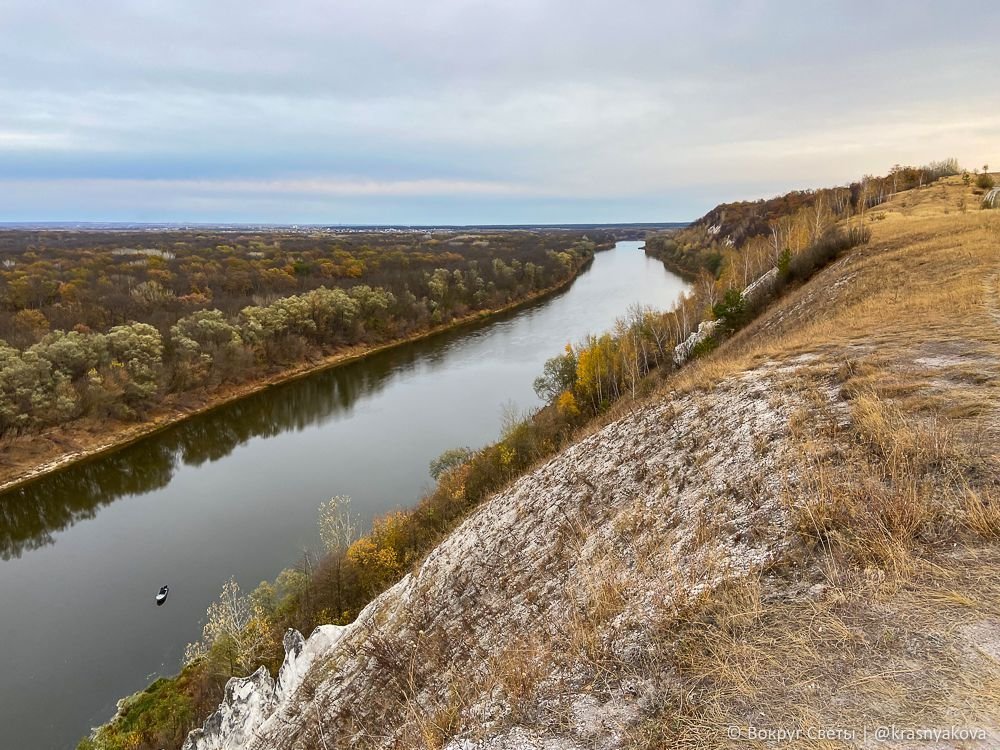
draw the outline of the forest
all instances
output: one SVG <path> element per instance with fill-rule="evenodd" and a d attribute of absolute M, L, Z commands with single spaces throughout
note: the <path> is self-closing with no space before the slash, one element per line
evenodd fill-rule
<path fill-rule="evenodd" d="M 80 418 L 138 420 L 170 395 L 209 391 L 224 384 L 247 381 L 292 365 L 319 360 L 348 347 L 368 346 L 405 338 L 472 314 L 501 308 L 567 281 L 598 251 L 614 244 L 610 231 L 488 231 L 378 232 L 290 231 L 243 232 L 216 230 L 110 231 L 0 230 L 0 435 L 15 436 Z"/>

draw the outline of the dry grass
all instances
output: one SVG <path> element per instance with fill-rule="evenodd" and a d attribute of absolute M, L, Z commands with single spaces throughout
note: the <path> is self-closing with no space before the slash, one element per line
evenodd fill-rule
<path fill-rule="evenodd" d="M 661 624 L 661 667 L 683 676 L 683 687 L 664 703 L 659 717 L 634 729 L 633 742 L 648 747 L 764 746 L 768 743 L 728 740 L 726 727 L 841 727 L 857 730 L 891 722 L 903 726 L 1000 726 L 1000 667 L 996 659 L 1000 604 L 1000 476 L 997 447 L 1000 434 L 1000 315 L 997 262 L 1000 216 L 953 212 L 948 207 L 970 190 L 956 178 L 936 187 L 903 194 L 884 207 L 885 219 L 874 224 L 872 244 L 855 250 L 783 299 L 727 344 L 668 384 L 676 392 L 707 390 L 761 361 L 802 363 L 786 384 L 810 404 L 789 419 L 789 436 L 799 445 L 799 482 L 786 492 L 786 509 L 802 544 L 787 555 L 784 569 L 764 582 L 750 577 L 724 584 L 700 609 Z M 862 738 L 800 740 L 791 744 L 813 747 L 858 746 Z M 982 632 L 993 632 L 986 654 L 975 643 Z M 847 407 L 836 414 L 838 399 Z"/>
<path fill-rule="evenodd" d="M 593 433 L 615 420 L 658 436 L 659 447 L 638 434 L 633 440 L 659 456 L 617 455 L 601 473 L 581 477 L 577 466 L 544 478 L 554 493 L 571 486 L 579 501 L 545 517 L 552 497 L 518 518 L 544 526 L 545 577 L 518 579 L 524 551 L 505 551 L 482 579 L 501 589 L 520 579 L 527 590 L 498 596 L 465 589 L 461 615 L 480 612 L 473 622 L 438 622 L 434 635 L 412 623 L 391 654 L 375 654 L 395 676 L 369 714 L 399 718 L 400 725 L 383 737 L 367 726 L 368 745 L 439 748 L 453 739 L 508 738 L 494 747 L 545 747 L 512 739 L 511 731 L 527 729 L 552 740 L 551 747 L 773 747 L 780 743 L 747 740 L 746 728 L 842 728 L 854 737 L 796 739 L 789 747 L 834 748 L 864 746 L 863 731 L 880 725 L 989 727 L 1000 745 L 1000 301 L 1000 212 L 954 211 L 968 188 L 954 180 L 898 196 L 883 207 L 870 244 L 853 250 L 781 299 L 734 338 L 665 381 L 656 405 L 624 401 L 591 428 Z M 497 633 L 495 618 L 514 605 L 531 611 L 535 625 Z M 629 476 L 615 474 L 610 465 L 636 465 L 650 479 L 633 495 L 615 494 Z M 580 729 L 596 716 L 601 731 Z M 742 738 L 731 740 L 728 727 L 742 727 Z M 582 721 L 580 705 L 597 705 Z"/>
<path fill-rule="evenodd" d="M 975 647 L 980 627 L 996 627 L 1000 587 L 995 572 L 1000 559 L 965 553 L 943 557 L 888 595 L 877 579 L 859 577 L 809 589 L 785 577 L 761 581 L 752 578 L 728 584 L 692 618 L 661 633 L 663 655 L 682 681 L 660 718 L 635 728 L 632 738 L 637 746 L 686 748 L 768 746 L 746 740 L 747 728 L 845 728 L 861 736 L 864 730 L 894 723 L 899 726 L 995 726 L 1000 698 L 1000 663 Z M 862 744 L 803 738 L 791 746 L 842 747 Z M 728 736 L 728 727 L 741 727 L 745 738 L 733 742 Z"/>
<path fill-rule="evenodd" d="M 626 728 L 624 746 L 697 748 L 749 744 L 729 741 L 727 727 L 840 728 L 857 733 L 884 723 L 905 726 L 1000 726 L 1000 666 L 975 648 L 977 629 L 996 626 L 1000 596 L 1000 507 L 996 447 L 1000 433 L 1000 298 L 996 265 L 1000 218 L 950 210 L 968 188 L 956 180 L 899 196 L 881 209 L 886 217 L 873 225 L 873 242 L 852 252 L 785 297 L 731 341 L 666 381 L 665 393 L 692 398 L 698 420 L 713 425 L 714 389 L 757 367 L 777 368 L 785 394 L 764 396 L 778 406 L 790 393 L 801 406 L 791 412 L 782 435 L 757 435 L 750 450 L 764 461 L 778 438 L 795 446 L 784 497 L 787 526 L 798 540 L 765 572 L 727 578 L 716 556 L 720 540 L 731 533 L 713 509 L 732 500 L 724 493 L 688 520 L 687 546 L 670 568 L 651 576 L 649 561 L 665 564 L 643 530 L 644 511 L 618 517 L 618 532 L 636 538 L 634 565 L 609 551 L 602 565 L 581 572 L 582 598 L 562 622 L 563 636 L 548 640 L 545 656 L 589 673 L 594 690 L 612 694 L 631 679 L 658 684 L 656 707 Z M 608 641 L 617 619 L 640 594 L 629 586 L 637 578 L 655 582 L 659 606 L 653 608 L 641 648 L 624 658 Z M 512 659 L 513 669 L 495 669 L 523 720 L 540 684 L 553 681 Z M 706 433 L 686 437 L 691 471 L 707 471 L 716 436 Z M 861 745 L 856 738 L 802 739 L 791 744 L 819 748 Z M 574 527 L 565 548 L 577 554 L 588 536 Z M 678 543 L 670 529 L 658 541 L 669 547 Z M 763 526 L 744 533 L 775 534 Z"/>

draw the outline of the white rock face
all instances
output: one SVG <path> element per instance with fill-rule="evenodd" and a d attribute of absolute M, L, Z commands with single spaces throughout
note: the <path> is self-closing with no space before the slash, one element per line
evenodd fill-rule
<path fill-rule="evenodd" d="M 289 634 L 286 661 L 270 694 L 266 680 L 258 687 L 269 700 L 234 694 L 199 734 L 194 732 L 186 750 L 334 750 L 338 748 L 411 748 L 435 745 L 454 750 L 603 750 L 629 747 L 628 732 L 661 698 L 664 686 L 641 671 L 657 648 L 650 626 L 729 578 L 754 574 L 778 553 L 787 540 L 787 509 L 781 498 L 795 478 L 773 468 L 790 466 L 785 439 L 789 416 L 802 405 L 784 382 L 785 370 L 770 364 L 717 385 L 710 395 L 694 393 L 652 403 L 590 435 L 483 503 L 408 576 L 368 605 L 350 627 L 319 630 L 303 644 Z M 611 682 L 593 654 L 607 654 L 621 670 Z"/>
<path fill-rule="evenodd" d="M 274 690 L 274 700 L 278 703 L 287 699 L 298 689 L 312 664 L 330 651 L 343 636 L 350 626 L 323 625 L 317 628 L 306 641 L 297 631 L 291 629 L 286 633 L 283 643 L 286 653 L 286 657 L 278 675 Z"/>
<path fill-rule="evenodd" d="M 772 268 L 757 279 L 744 289 L 740 296 L 744 302 L 749 303 L 755 302 L 772 291 L 775 285 L 778 275 L 778 268 Z"/>
<path fill-rule="evenodd" d="M 673 358 L 675 364 L 680 365 L 687 361 L 696 346 L 713 335 L 720 324 L 719 320 L 708 320 L 701 323 L 697 331 L 691 333 L 685 341 L 675 347 Z M 751 304 L 770 293 L 774 287 L 778 276 L 778 268 L 773 268 L 757 279 L 741 292 L 741 297 L 744 302 Z"/>
<path fill-rule="evenodd" d="M 677 365 L 683 364 L 690 356 L 694 348 L 703 341 L 707 339 L 714 333 L 720 322 L 717 320 L 708 320 L 701 323 L 697 331 L 691 333 L 685 341 L 675 347 L 673 359 Z"/>
<path fill-rule="evenodd" d="M 226 686 L 225 697 L 218 710 L 207 719 L 202 729 L 192 731 L 184 743 L 183 750 L 234 750 L 245 746 L 250 740 L 254 731 L 273 709 L 274 682 L 268 673 L 266 668 L 262 666 L 252 675 L 246 678 L 231 678 Z"/>
<path fill-rule="evenodd" d="M 264 666 L 247 678 L 231 678 L 226 686 L 224 699 L 218 710 L 208 718 L 202 728 L 190 732 L 183 746 L 183 750 L 241 750 L 249 745 L 261 726 L 281 702 L 285 701 L 298 689 L 313 662 L 332 648 L 342 636 L 346 627 L 326 625 L 318 627 L 307 640 L 296 630 L 289 630 L 283 640 L 286 656 L 275 682 Z"/>

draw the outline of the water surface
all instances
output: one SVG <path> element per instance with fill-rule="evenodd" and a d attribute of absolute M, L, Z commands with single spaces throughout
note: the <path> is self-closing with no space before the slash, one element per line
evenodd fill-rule
<path fill-rule="evenodd" d="M 350 494 L 362 519 L 415 502 L 431 485 L 427 463 L 448 448 L 465 445 L 476 448 L 496 439 L 506 402 L 524 410 L 539 405 L 531 386 L 544 361 L 569 342 L 606 329 L 634 303 L 667 308 L 686 287 L 683 281 L 643 254 L 639 242 L 619 242 L 614 249 L 597 255 L 591 267 L 562 294 L 488 323 L 416 342 L 267 391 L 193 419 L 119 451 L 50 476 L 0 498 L 0 746 L 27 750 L 71 748 L 89 728 L 110 718 L 117 699 L 144 687 L 156 675 L 176 673 L 185 644 L 198 638 L 205 609 L 231 574 L 248 590 L 300 559 L 304 549 L 318 549 L 317 506 L 334 494 Z M 164 582 L 171 586 L 168 602 L 158 609 L 152 599 Z"/>

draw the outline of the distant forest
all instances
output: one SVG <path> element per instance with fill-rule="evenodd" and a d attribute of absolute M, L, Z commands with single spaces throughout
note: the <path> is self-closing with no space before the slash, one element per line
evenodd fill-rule
<path fill-rule="evenodd" d="M 327 355 L 345 347 L 374 344 L 402 338 L 475 312 L 497 309 L 565 281 L 598 250 L 615 242 L 610 231 L 353 233 L 277 231 L 238 233 L 219 231 L 0 231 L 0 434 L 15 434 L 85 416 L 136 419 L 168 394 L 248 380 L 264 372 Z"/>

